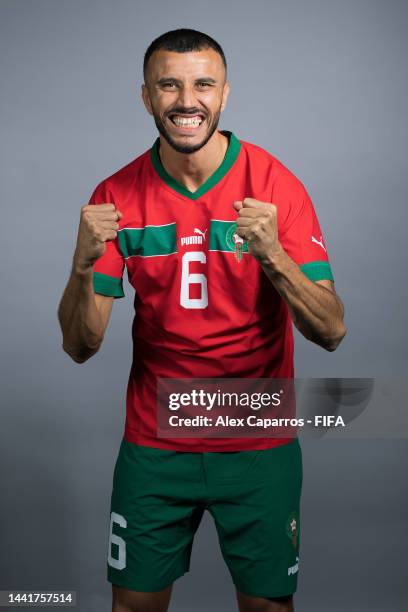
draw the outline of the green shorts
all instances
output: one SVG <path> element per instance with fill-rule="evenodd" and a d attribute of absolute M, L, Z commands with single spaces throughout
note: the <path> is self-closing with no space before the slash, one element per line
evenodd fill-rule
<path fill-rule="evenodd" d="M 206 508 L 214 519 L 223 557 L 229 569 L 233 581 L 239 591 L 250 596 L 272 598 L 291 594 L 296 591 L 299 562 L 299 509 L 302 481 L 302 455 L 298 440 L 266 450 L 227 452 L 181 452 L 136 445 L 123 439 L 120 448 L 114 472 L 108 553 L 108 580 L 113 584 L 137 591 L 148 592 L 160 591 L 189 570 L 193 538 Z"/>

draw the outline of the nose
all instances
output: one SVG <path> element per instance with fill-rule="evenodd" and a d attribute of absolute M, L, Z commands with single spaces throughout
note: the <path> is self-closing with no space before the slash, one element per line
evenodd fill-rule
<path fill-rule="evenodd" d="M 194 88 L 187 85 L 185 85 L 179 89 L 179 105 L 186 109 L 189 109 L 197 106 Z"/>

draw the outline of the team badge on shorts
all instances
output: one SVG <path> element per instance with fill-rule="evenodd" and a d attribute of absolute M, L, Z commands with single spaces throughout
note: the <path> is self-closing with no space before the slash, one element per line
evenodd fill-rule
<path fill-rule="evenodd" d="M 247 251 L 247 242 L 236 233 L 236 229 L 237 227 L 236 223 L 232 223 L 228 229 L 226 235 L 226 243 L 228 247 L 231 251 L 235 251 L 235 258 L 239 263 L 242 259 L 242 255 L 243 251 Z"/>
<path fill-rule="evenodd" d="M 299 521 L 297 512 L 291 512 L 287 520 L 286 525 L 286 532 L 294 547 L 296 548 L 298 542 L 299 526 Z"/>

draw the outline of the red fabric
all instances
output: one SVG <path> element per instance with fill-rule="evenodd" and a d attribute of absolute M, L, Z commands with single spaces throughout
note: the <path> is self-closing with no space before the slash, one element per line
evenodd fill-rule
<path fill-rule="evenodd" d="M 285 250 L 299 264 L 314 261 L 328 261 L 326 251 L 310 239 L 312 234 L 320 241 L 321 232 L 311 201 L 302 183 L 276 158 L 260 147 L 242 141 L 238 158 L 225 176 L 198 200 L 191 200 L 174 190 L 161 179 L 151 162 L 149 150 L 98 185 L 91 199 L 93 203 L 114 202 L 123 215 L 120 221 L 120 229 L 177 223 L 177 253 L 165 256 L 149 257 L 131 256 L 124 261 L 116 240 L 110 242 L 105 253 L 95 265 L 95 271 L 120 278 L 125 262 L 130 282 L 136 291 L 135 304 L 136 313 L 132 330 L 134 351 L 127 392 L 125 435 L 127 440 L 136 444 L 185 451 L 230 451 L 263 449 L 286 443 L 290 439 L 252 438 L 159 439 L 156 435 L 156 379 L 160 377 L 173 378 L 207 377 L 293 378 L 293 341 L 292 324 L 287 307 L 252 255 L 244 255 L 241 262 L 237 262 L 234 253 L 208 252 L 208 240 L 202 245 L 181 245 L 180 237 L 193 235 L 194 228 L 209 229 L 211 219 L 236 221 L 237 215 L 232 206 L 234 201 L 250 197 L 278 206 L 279 237 Z M 189 270 L 206 275 L 209 299 L 207 308 L 187 310 L 180 305 L 181 260 L 185 251 L 205 251 L 206 263 L 194 262 Z"/>

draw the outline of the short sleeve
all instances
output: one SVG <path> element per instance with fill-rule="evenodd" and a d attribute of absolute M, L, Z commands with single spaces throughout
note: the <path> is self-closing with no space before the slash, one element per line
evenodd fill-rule
<path fill-rule="evenodd" d="M 303 185 L 300 191 L 300 196 L 292 205 L 281 234 L 279 238 L 284 249 L 293 260 L 297 263 L 304 274 L 312 281 L 325 280 L 334 280 L 329 260 L 326 246 L 315 210 L 311 199 Z"/>
<path fill-rule="evenodd" d="M 118 238 L 106 241 L 106 248 L 104 253 L 95 263 L 93 267 L 93 285 L 95 293 L 120 298 L 125 296 L 123 289 L 123 281 L 124 259 L 119 246 Z M 113 201 L 105 182 L 101 182 L 96 188 L 90 198 L 88 204 L 96 204 L 109 203 Z"/>

